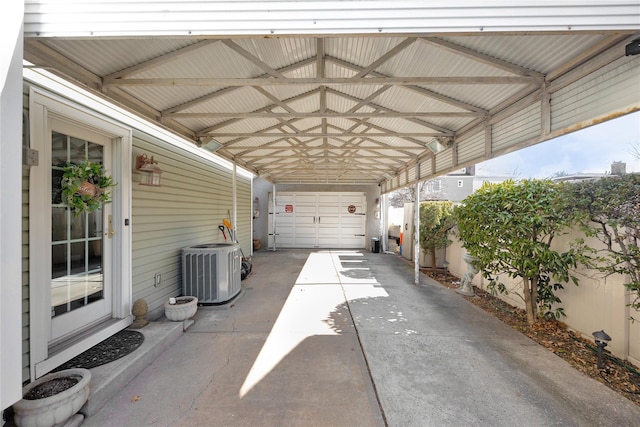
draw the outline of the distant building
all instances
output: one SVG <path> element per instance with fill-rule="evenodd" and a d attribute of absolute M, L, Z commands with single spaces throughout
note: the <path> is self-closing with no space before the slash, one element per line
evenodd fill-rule
<path fill-rule="evenodd" d="M 587 180 L 594 180 L 613 175 L 622 175 L 626 174 L 626 162 L 614 161 L 611 165 L 611 173 L 579 173 L 557 177 L 553 179 L 553 181 L 568 182 L 575 182 Z"/>
<path fill-rule="evenodd" d="M 459 203 L 478 189 L 486 182 L 497 183 L 505 181 L 509 177 L 499 176 L 475 176 L 475 166 L 470 166 L 428 181 L 423 192 L 422 200 L 449 200 L 455 203 Z"/>

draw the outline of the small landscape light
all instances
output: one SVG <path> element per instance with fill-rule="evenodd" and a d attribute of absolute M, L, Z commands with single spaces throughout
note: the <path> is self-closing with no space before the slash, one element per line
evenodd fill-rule
<path fill-rule="evenodd" d="M 609 341 L 611 341 L 611 337 L 607 333 L 602 330 L 591 333 L 592 334 L 598 349 L 597 369 L 602 369 L 602 357 L 603 349 L 607 346 Z"/>

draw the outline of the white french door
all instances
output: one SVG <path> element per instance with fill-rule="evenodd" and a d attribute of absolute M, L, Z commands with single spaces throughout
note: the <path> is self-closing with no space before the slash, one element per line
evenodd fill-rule
<path fill-rule="evenodd" d="M 51 272 L 50 289 L 51 322 L 50 343 L 62 339 L 75 331 L 111 317 L 113 292 L 111 268 L 112 264 L 111 236 L 109 232 L 109 222 L 113 230 L 111 204 L 103 204 L 101 208 L 90 213 L 75 214 L 62 200 L 61 193 L 62 168 L 69 163 L 77 164 L 85 160 L 102 164 L 106 171 L 111 171 L 112 155 L 112 142 L 111 138 L 83 127 L 52 117 L 49 121 L 49 128 L 51 152 L 51 199 L 47 207 L 51 217 L 51 235 L 49 241 L 51 255 L 49 263 Z"/>
<path fill-rule="evenodd" d="M 29 93 L 30 147 L 38 153 L 38 160 L 29 169 L 29 284 L 29 362 L 32 381 L 129 325 L 132 321 L 130 206 L 131 178 L 132 130 L 108 117 L 41 89 L 32 86 Z M 77 215 L 68 208 L 61 196 L 62 168 L 68 163 L 78 163 L 86 159 L 102 164 L 117 185 L 111 189 L 111 201 L 94 212 Z"/>

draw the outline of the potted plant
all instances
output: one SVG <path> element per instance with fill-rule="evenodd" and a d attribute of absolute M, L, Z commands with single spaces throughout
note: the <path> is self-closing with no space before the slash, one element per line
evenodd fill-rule
<path fill-rule="evenodd" d="M 111 195 L 108 189 L 116 185 L 113 181 L 112 177 L 108 175 L 100 163 L 93 162 L 86 160 L 77 164 L 69 163 L 63 168 L 62 187 L 62 198 L 70 208 L 73 211 L 78 215 L 84 212 L 91 212 L 100 208 L 103 203 L 107 203 L 111 201 Z"/>
<path fill-rule="evenodd" d="M 171 298 L 164 304 L 165 316 L 172 321 L 183 321 L 194 316 L 197 310 L 198 299 L 193 296 L 181 296 L 183 297 Z"/>
<path fill-rule="evenodd" d="M 76 414 L 89 398 L 91 374 L 89 370 L 81 368 L 74 368 L 48 374 L 30 383 L 23 388 L 23 398 L 13 405 L 15 424 L 19 427 L 50 427 L 64 422 Z"/>

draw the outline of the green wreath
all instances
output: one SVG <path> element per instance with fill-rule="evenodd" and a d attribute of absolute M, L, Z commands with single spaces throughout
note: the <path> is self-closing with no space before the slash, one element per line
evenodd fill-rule
<path fill-rule="evenodd" d="M 108 189 L 116 185 L 113 181 L 112 177 L 107 175 L 101 164 L 85 160 L 79 164 L 69 163 L 63 168 L 62 187 L 62 198 L 74 213 L 78 215 L 84 212 L 92 212 L 100 208 L 102 204 L 111 202 L 111 195 Z"/>

